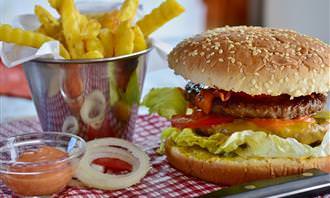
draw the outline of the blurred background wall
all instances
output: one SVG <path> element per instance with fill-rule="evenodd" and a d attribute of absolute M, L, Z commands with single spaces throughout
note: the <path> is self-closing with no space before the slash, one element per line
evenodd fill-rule
<path fill-rule="evenodd" d="M 330 0 L 204 0 L 207 8 L 207 15 L 206 26 L 209 28 L 227 25 L 241 25 L 245 24 L 250 25 L 260 25 L 270 27 L 289 28 L 305 34 L 317 37 L 325 42 L 330 43 Z"/>
<path fill-rule="evenodd" d="M 312 35 L 330 44 L 330 0 L 264 0 L 263 19 L 263 24 L 266 26 L 276 27 L 291 28 L 296 30 L 305 34 Z"/>

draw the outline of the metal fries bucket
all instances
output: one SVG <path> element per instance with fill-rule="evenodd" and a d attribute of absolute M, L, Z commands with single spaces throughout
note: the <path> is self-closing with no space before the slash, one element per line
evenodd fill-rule
<path fill-rule="evenodd" d="M 101 59 L 83 60 L 57 60 L 41 59 L 28 62 L 23 65 L 26 76 L 32 93 L 32 97 L 35 105 L 43 131 L 60 131 L 73 133 L 82 137 L 87 140 L 104 137 L 120 137 L 131 140 L 132 138 L 139 102 L 146 70 L 147 53 L 151 50 L 148 49 L 137 53 L 118 57 Z"/>

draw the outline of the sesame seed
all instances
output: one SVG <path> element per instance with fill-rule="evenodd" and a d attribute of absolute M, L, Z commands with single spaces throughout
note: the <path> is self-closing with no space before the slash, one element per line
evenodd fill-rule
<path fill-rule="evenodd" d="M 219 58 L 218 61 L 220 62 L 224 62 L 224 59 L 223 58 Z"/>
<path fill-rule="evenodd" d="M 235 47 L 234 46 L 233 44 L 232 44 L 230 44 L 228 48 L 229 50 Z"/>
<path fill-rule="evenodd" d="M 228 60 L 232 63 L 234 64 L 236 60 L 232 57 L 228 57 Z"/>
<path fill-rule="evenodd" d="M 221 48 L 218 52 L 220 53 L 218 54 L 222 54 L 223 52 L 223 50 Z"/>

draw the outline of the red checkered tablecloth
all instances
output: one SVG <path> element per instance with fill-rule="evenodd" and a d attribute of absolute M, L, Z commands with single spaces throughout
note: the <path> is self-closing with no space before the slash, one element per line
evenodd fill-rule
<path fill-rule="evenodd" d="M 147 152 L 151 159 L 152 168 L 144 179 L 138 184 L 123 190 L 111 191 L 105 191 L 93 189 L 72 188 L 67 188 L 53 197 L 79 197 L 97 198 L 110 197 L 120 197 L 122 198 L 129 197 L 195 197 L 221 188 L 216 185 L 204 182 L 198 179 L 186 176 L 173 168 L 168 164 L 165 157 L 157 155 L 155 152 L 159 145 L 159 139 L 161 130 L 170 124 L 164 119 L 154 115 L 150 116 L 139 116 L 136 124 L 134 136 L 134 143 L 139 145 Z M 40 124 L 37 120 L 33 119 L 31 120 L 20 120 L 0 125 L 0 140 L 10 136 L 12 136 L 26 132 L 32 132 L 41 131 Z M 0 198 L 7 198 L 12 197 L 11 193 L 4 185 L 0 183 Z"/>

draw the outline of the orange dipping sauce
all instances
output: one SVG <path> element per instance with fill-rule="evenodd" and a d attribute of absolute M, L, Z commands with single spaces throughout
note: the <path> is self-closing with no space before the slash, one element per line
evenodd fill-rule
<path fill-rule="evenodd" d="M 23 153 L 18 157 L 17 162 L 31 162 L 36 164 L 28 165 L 14 165 L 9 168 L 11 172 L 21 173 L 19 174 L 7 174 L 2 176 L 4 183 L 15 193 L 19 195 L 28 196 L 35 196 L 50 195 L 60 191 L 69 183 L 72 178 L 73 174 L 73 169 L 72 165 L 68 162 L 54 162 L 54 161 L 67 158 L 69 154 L 54 147 L 47 146 L 43 146 L 37 150 L 31 151 L 27 151 Z M 44 162 L 48 164 L 37 164 L 41 162 Z M 33 175 L 29 175 L 29 173 L 33 173 Z"/>

